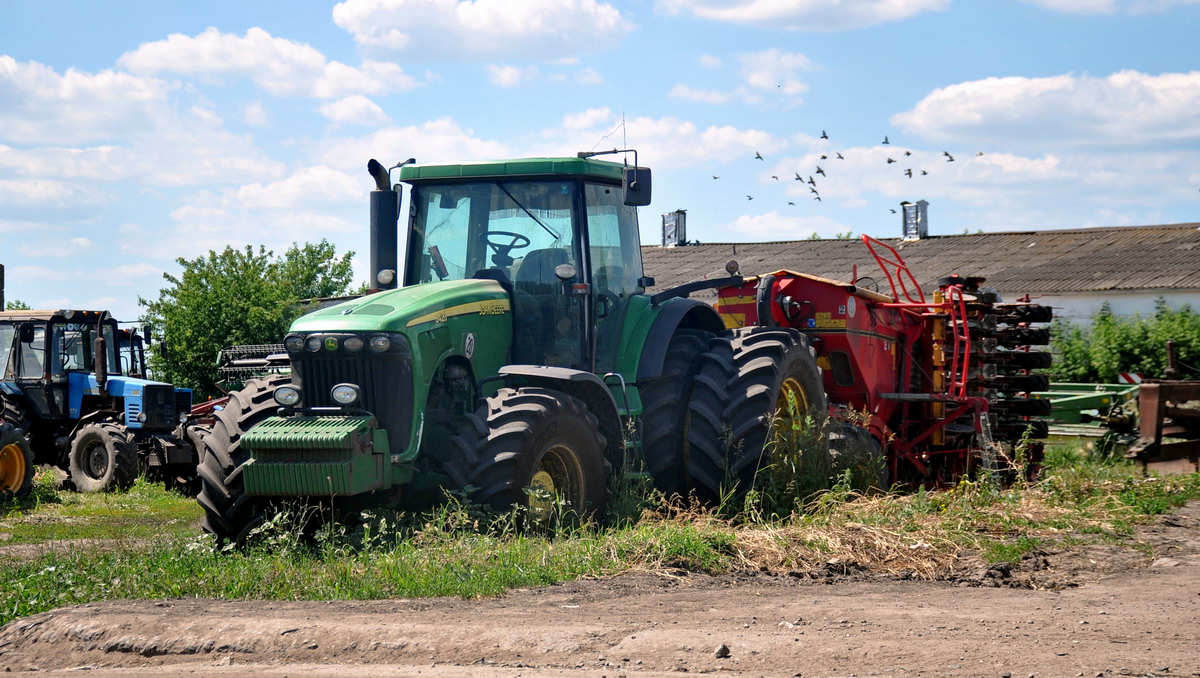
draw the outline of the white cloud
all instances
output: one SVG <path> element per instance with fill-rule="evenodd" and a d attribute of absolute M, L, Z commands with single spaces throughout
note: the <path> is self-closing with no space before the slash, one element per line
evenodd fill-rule
<path fill-rule="evenodd" d="M 376 126 L 391 124 L 391 118 L 375 103 L 362 95 L 353 95 L 343 99 L 323 104 L 319 109 L 322 115 L 334 122 Z"/>
<path fill-rule="evenodd" d="M 743 238 L 760 241 L 801 240 L 816 235 L 823 238 L 832 238 L 839 234 L 853 229 L 825 216 L 790 216 L 774 210 L 763 214 L 753 215 L 743 215 L 725 227 Z M 801 212 L 808 207 L 804 204 L 788 207 Z"/>
<path fill-rule="evenodd" d="M 723 162 L 739 157 L 752 157 L 756 149 L 767 153 L 787 143 L 762 130 L 736 128 L 731 126 L 711 126 L 702 129 L 692 122 L 671 117 L 659 118 L 638 117 L 624 120 L 624 129 L 612 129 L 613 120 L 593 110 L 565 118 L 564 127 L 544 132 L 544 143 L 525 150 L 532 155 L 572 155 L 578 151 L 612 146 L 612 139 L 626 139 L 629 147 L 638 149 L 641 164 L 663 169 L 690 167 L 701 161 Z M 586 118 L 590 124 L 580 124 Z"/>
<path fill-rule="evenodd" d="M 770 49 L 757 52 L 739 54 L 735 56 L 740 65 L 739 74 L 742 84 L 730 90 L 696 89 L 684 84 L 676 84 L 667 96 L 711 104 L 724 104 L 736 98 L 749 103 L 759 103 L 769 99 L 781 100 L 788 105 L 800 104 L 799 96 L 808 90 L 807 85 L 800 79 L 799 72 L 814 69 L 812 62 L 803 54 L 783 51 L 779 49 Z M 709 61 L 705 66 L 711 70 L 720 67 L 720 61 Z"/>
<path fill-rule="evenodd" d="M 741 63 L 741 73 L 747 85 L 756 90 L 765 90 L 769 92 L 778 89 L 782 94 L 794 97 L 806 91 L 807 87 L 798 77 L 798 72 L 812 69 L 812 62 L 804 54 L 784 52 L 777 48 L 758 52 L 739 55 L 738 59 Z"/>
<path fill-rule="evenodd" d="M 417 86 L 416 80 L 408 75 L 395 63 L 365 62 L 358 68 L 335 61 L 328 61 L 322 53 L 308 45 L 277 37 L 260 28 L 250 28 L 245 36 L 223 33 L 213 26 L 194 37 L 173 33 L 165 40 L 143 44 L 120 57 L 118 64 L 131 72 L 146 74 L 169 73 L 206 77 L 233 76 L 248 78 L 274 95 L 334 98 L 355 94 L 374 94 L 407 90 Z"/>
<path fill-rule="evenodd" d="M 843 0 L 836 2 L 825 0 L 659 0 L 657 6 L 660 10 L 672 15 L 686 12 L 701 18 L 723 22 L 752 25 L 765 28 L 819 31 L 849 30 L 908 19 L 922 13 L 946 9 L 952 0 Z"/>
<path fill-rule="evenodd" d="M 333 7 L 333 17 L 336 24 L 350 32 L 357 43 L 374 48 L 402 51 L 424 57 L 453 59 L 483 57 L 560 59 L 609 47 L 617 39 L 634 28 L 614 6 L 595 0 L 464 0 L 346 0 Z"/>
<path fill-rule="evenodd" d="M 141 77 L 109 70 L 89 74 L 70 68 L 62 76 L 49 67 L 35 62 L 19 62 L 8 56 L 0 55 L 0 140 L 28 144 L 80 144 L 103 138 L 117 137 L 130 130 L 158 126 L 160 112 L 167 106 L 169 96 L 178 86 L 162 80 Z"/>
<path fill-rule="evenodd" d="M 30 179 L 12 180 L 0 179 L 0 212 L 5 220 L 19 221 L 26 220 L 43 222 L 51 220 L 66 221 L 83 221 L 91 218 L 117 200 L 116 196 L 89 186 L 83 186 L 76 183 L 43 179 Z"/>
<path fill-rule="evenodd" d="M 265 105 L 261 102 L 253 102 L 243 107 L 242 119 L 246 124 L 259 127 L 267 126 L 270 122 L 270 116 Z"/>
<path fill-rule="evenodd" d="M 95 249 L 95 243 L 86 237 L 79 237 L 67 238 L 57 237 L 31 242 L 23 242 L 18 249 L 22 255 L 29 257 L 71 257 L 84 254 Z"/>
<path fill-rule="evenodd" d="M 494 85 L 500 87 L 513 87 L 519 84 L 531 75 L 536 74 L 536 68 L 531 68 L 523 69 L 515 66 L 507 65 L 488 65 L 487 70 L 490 82 Z"/>
<path fill-rule="evenodd" d="M 368 187 L 372 185 L 364 168 L 368 159 L 376 158 L 388 166 L 406 158 L 414 157 L 423 162 L 504 158 L 513 155 L 508 146 L 500 142 L 482 139 L 476 136 L 472 130 L 462 128 L 451 118 L 442 118 L 417 125 L 381 129 L 362 137 L 330 139 L 317 146 L 315 156 L 317 161 L 327 166 L 346 170 L 354 177 L 361 177 Z"/>
<path fill-rule="evenodd" d="M 588 129 L 600 125 L 611 124 L 612 118 L 612 113 L 610 109 L 606 107 L 589 109 L 580 113 L 566 115 L 563 119 L 563 127 L 569 129 Z"/>
<path fill-rule="evenodd" d="M 966 82 L 932 91 L 911 110 L 892 116 L 892 123 L 929 140 L 983 142 L 1001 140 L 1010 145 L 1054 143 L 1129 145 L 1159 141 L 1200 140 L 1200 71 L 1150 75 L 1126 69 L 1104 78 L 1070 74 L 1042 78 L 1008 77 Z"/>
<path fill-rule="evenodd" d="M 0 145 L 0 169 L 13 176 L 97 180 L 106 182 L 135 179 L 146 185 L 180 185 L 268 176 L 278 171 L 277 165 L 264 156 L 247 137 L 236 136 L 223 129 L 223 122 L 190 90 L 161 80 L 107 71 L 91 74 L 70 70 L 62 76 L 42 64 L 18 62 L 0 55 L 0 139 L 15 146 Z"/>
<path fill-rule="evenodd" d="M 223 209 L 295 209 L 303 207 L 326 207 L 336 205 L 355 205 L 364 199 L 365 190 L 362 182 L 356 181 L 345 173 L 325 166 L 316 166 L 303 169 L 282 180 L 268 184 L 254 183 L 223 191 L 219 203 Z"/>
<path fill-rule="evenodd" d="M 1141 14 L 1163 12 L 1176 5 L 1197 4 L 1200 0 L 1021 0 L 1023 2 L 1056 12 L 1072 14 L 1110 15 L 1120 12 L 1130 14 Z"/>

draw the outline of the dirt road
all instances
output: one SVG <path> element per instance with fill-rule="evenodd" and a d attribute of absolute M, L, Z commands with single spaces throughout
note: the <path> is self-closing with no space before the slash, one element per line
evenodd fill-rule
<path fill-rule="evenodd" d="M 276 603 L 204 600 L 118 601 L 65 608 L 15 621 L 0 630 L 0 665 L 7 671 L 75 672 L 87 668 L 87 675 L 346 676 L 374 675 L 471 676 L 658 676 L 691 673 L 762 676 L 1200 676 L 1200 502 L 1145 527 L 1140 537 L 1155 548 L 1154 558 L 1119 547 L 1090 547 L 1033 554 L 1010 567 L 983 568 L 945 583 L 890 579 L 846 572 L 836 564 L 819 573 L 753 573 L 723 577 L 678 573 L 639 573 L 512 593 L 500 599 L 476 601 L 449 599 Z"/>

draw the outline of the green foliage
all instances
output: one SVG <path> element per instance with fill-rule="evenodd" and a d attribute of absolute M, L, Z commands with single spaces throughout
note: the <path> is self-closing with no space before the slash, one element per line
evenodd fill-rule
<path fill-rule="evenodd" d="M 1113 383 L 1120 372 L 1137 372 L 1153 377 L 1162 377 L 1167 365 L 1166 340 L 1174 340 L 1178 358 L 1185 365 L 1200 366 L 1200 315 L 1187 304 L 1173 310 L 1161 296 L 1155 303 L 1155 314 L 1147 319 L 1138 315 L 1128 318 L 1115 316 L 1107 304 L 1094 316 L 1090 328 L 1067 322 L 1056 322 L 1052 332 L 1055 361 L 1050 373 L 1055 381 L 1089 383 Z"/>
<path fill-rule="evenodd" d="M 32 307 L 20 300 L 14 300 L 6 301 L 4 310 L 32 310 Z"/>
<path fill-rule="evenodd" d="M 260 246 L 257 251 L 248 246 L 240 250 L 231 247 L 192 260 L 176 259 L 182 270 L 179 276 L 164 274 L 169 286 L 161 290 L 156 300 L 138 299 L 145 310 L 144 319 L 160 329 L 167 346 L 165 357 L 156 353 L 151 358 L 152 369 L 164 381 L 196 389 L 200 398 L 216 394 L 218 377 L 216 360 L 219 350 L 232 345 L 276 343 L 280 341 L 293 320 L 306 312 L 301 300 L 347 294 L 352 278 L 351 253 L 339 256 L 331 243 L 323 240 L 316 244 L 292 245 L 281 258 Z"/>

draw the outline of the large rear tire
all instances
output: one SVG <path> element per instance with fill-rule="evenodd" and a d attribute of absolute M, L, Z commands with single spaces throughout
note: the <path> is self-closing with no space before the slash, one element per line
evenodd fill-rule
<path fill-rule="evenodd" d="M 68 458 L 68 472 L 75 490 L 82 493 L 90 493 L 126 489 L 133 484 L 139 473 L 139 464 L 137 448 L 132 434 L 124 425 L 110 421 L 98 421 L 81 426 L 72 436 Z"/>
<path fill-rule="evenodd" d="M 759 470 L 770 464 L 782 447 L 793 442 L 802 442 L 820 447 L 815 452 L 823 457 L 817 461 L 825 464 L 828 455 L 827 444 L 820 432 L 829 410 L 821 370 L 806 336 L 791 328 L 746 328 L 733 331 L 733 357 L 736 375 L 729 385 L 729 404 L 723 415 L 730 428 L 725 477 L 725 492 L 736 498 L 750 489 Z"/>
<path fill-rule="evenodd" d="M 252 497 L 245 494 L 241 472 L 242 466 L 249 458 L 249 450 L 240 446 L 240 438 L 248 430 L 276 412 L 279 406 L 274 402 L 273 393 L 277 387 L 290 382 L 290 376 L 277 376 L 272 378 L 248 380 L 242 390 L 231 393 L 225 407 L 217 414 L 210 430 L 199 431 L 200 462 L 197 471 L 202 483 L 197 499 L 205 512 L 202 528 L 222 541 L 244 543 L 252 530 L 262 524 L 267 517 L 268 503 L 263 497 Z"/>
<path fill-rule="evenodd" d="M 643 410 L 640 424 L 646 468 L 658 489 L 666 496 L 686 496 L 694 490 L 702 499 L 710 499 L 714 464 L 723 469 L 723 454 L 720 441 L 724 433 L 721 417 L 725 404 L 725 386 L 732 374 L 732 354 L 728 339 L 703 330 L 679 329 L 669 342 L 661 376 L 639 387 Z M 714 473 L 718 483 L 723 471 Z"/>
<path fill-rule="evenodd" d="M 33 454 L 23 431 L 6 422 L 0 422 L 0 497 L 4 498 L 23 497 L 30 492 L 35 471 Z"/>
<path fill-rule="evenodd" d="M 609 465 L 605 457 L 606 440 L 598 430 L 598 420 L 579 399 L 551 388 L 502 388 L 473 414 L 468 415 L 449 452 L 442 461 L 443 472 L 452 479 L 452 489 L 464 493 L 471 501 L 502 511 L 517 506 L 529 508 L 535 522 L 547 517 L 556 497 L 585 519 L 595 516 L 603 517 L 607 508 Z"/>

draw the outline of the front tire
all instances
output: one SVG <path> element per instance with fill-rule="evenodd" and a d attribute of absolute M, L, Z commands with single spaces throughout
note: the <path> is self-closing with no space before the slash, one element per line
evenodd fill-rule
<path fill-rule="evenodd" d="M 82 493 L 89 493 L 126 489 L 134 483 L 139 471 L 137 448 L 131 432 L 123 425 L 109 421 L 99 421 L 82 426 L 72 435 L 68 460 L 68 472 L 75 490 Z"/>
<path fill-rule="evenodd" d="M 274 402 L 273 393 L 277 387 L 290 382 L 290 377 L 282 376 L 269 379 L 249 379 L 242 390 L 231 393 L 225 406 L 216 416 L 211 428 L 198 432 L 200 461 L 197 471 L 202 483 L 197 499 L 205 511 L 204 530 L 215 535 L 221 541 L 244 543 L 252 530 L 262 524 L 267 517 L 268 503 L 264 498 L 246 496 L 241 473 L 243 464 L 249 459 L 249 450 L 240 447 L 240 438 L 248 430 L 276 412 L 280 406 Z"/>
<path fill-rule="evenodd" d="M 777 448 L 792 441 L 819 446 L 815 453 L 828 457 L 827 443 L 820 433 L 829 409 L 821 372 L 807 337 L 796 330 L 785 328 L 747 328 L 734 331 L 733 346 L 736 375 L 729 386 L 730 400 L 724 414 L 732 432 L 727 455 L 726 482 L 734 484 L 731 488 L 735 497 L 745 493 L 752 485 L 759 470 L 771 463 Z"/>
<path fill-rule="evenodd" d="M 605 457 L 606 441 L 598 429 L 598 420 L 578 398 L 551 389 L 528 387 L 519 389 L 502 388 L 474 413 L 468 416 L 442 463 L 443 472 L 451 479 L 453 489 L 464 493 L 471 501 L 502 511 L 517 506 L 529 508 L 535 522 L 548 517 L 555 499 L 560 499 L 586 520 L 594 515 L 603 516 L 607 508 L 609 465 Z"/>
<path fill-rule="evenodd" d="M 0 422 L 0 498 L 17 498 L 25 496 L 30 492 L 35 471 L 33 453 L 22 431 L 6 422 Z"/>

